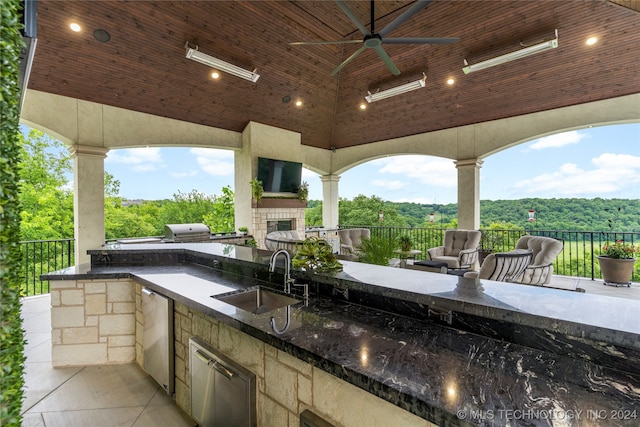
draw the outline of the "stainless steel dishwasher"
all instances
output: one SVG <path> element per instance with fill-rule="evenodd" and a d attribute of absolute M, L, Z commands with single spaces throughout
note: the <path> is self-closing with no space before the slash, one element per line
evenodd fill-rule
<path fill-rule="evenodd" d="M 143 287 L 141 292 L 142 300 L 142 308 L 144 319 L 143 342 L 144 349 L 143 354 L 144 361 L 143 366 L 144 370 L 170 395 L 174 393 L 174 345 L 173 322 L 173 300 L 148 288 Z"/>
<path fill-rule="evenodd" d="M 221 427 L 225 426 L 244 427 L 256 427 L 257 423 L 256 412 L 256 383 L 255 374 L 214 350 L 198 337 L 192 337 L 189 342 L 190 354 L 191 400 L 191 416 L 199 423 L 199 427 Z"/>

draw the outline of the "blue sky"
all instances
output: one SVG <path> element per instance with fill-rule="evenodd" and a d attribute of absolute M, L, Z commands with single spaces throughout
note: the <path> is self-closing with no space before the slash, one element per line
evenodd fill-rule
<path fill-rule="evenodd" d="M 546 198 L 619 198 L 640 199 L 640 124 L 628 124 L 584 129 L 558 134 L 524 143 L 486 158 L 481 171 L 481 200 L 517 199 L 533 197 Z M 185 193 L 194 189 L 207 194 L 221 194 L 222 186 L 234 186 L 232 151 L 195 148 L 151 148 L 111 150 L 105 162 L 105 169 L 121 182 L 120 193 L 123 197 L 133 199 L 170 199 L 179 191 Z M 368 162 L 345 172 L 340 179 L 339 196 L 350 199 L 360 194 L 368 196 L 376 195 L 384 200 L 442 204 L 457 203 L 457 172 L 452 160 L 426 156 L 396 156 Z M 302 177 L 310 185 L 310 199 L 321 200 L 322 186 L 318 175 L 305 169 Z"/>

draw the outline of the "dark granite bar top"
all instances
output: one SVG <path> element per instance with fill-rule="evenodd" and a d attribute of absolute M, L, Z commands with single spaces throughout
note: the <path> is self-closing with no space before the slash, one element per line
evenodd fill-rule
<path fill-rule="evenodd" d="M 525 316 L 553 319 L 550 314 L 560 313 L 562 306 L 586 309 L 593 302 L 580 293 L 489 282 L 470 282 L 446 275 L 345 262 L 343 272 L 318 278 L 308 306 L 302 303 L 291 306 L 289 327 L 282 335 L 272 329 L 269 318 L 274 317 L 277 325 L 285 325 L 287 311 L 284 307 L 265 314 L 251 314 L 211 297 L 257 284 L 275 286 L 255 277 L 236 276 L 212 267 L 220 260 L 266 264 L 269 252 L 215 244 L 185 244 L 168 250 L 184 250 L 183 264 L 146 266 L 81 266 L 46 275 L 43 279 L 52 280 L 132 277 L 150 287 L 341 378 L 438 425 L 608 425 L 636 426 L 640 415 L 640 375 L 632 369 L 615 369 L 596 360 L 603 351 L 584 349 L 580 358 L 552 347 L 549 351 L 491 337 L 497 328 L 507 327 L 510 316 L 515 320 Z M 639 324 L 632 321 L 638 314 L 636 304 L 634 313 L 608 313 L 620 320 L 616 323 L 597 315 L 582 326 L 585 330 L 601 328 L 593 324 L 603 324 L 628 341 L 637 343 Z M 453 307 L 453 328 L 413 315 L 423 298 L 434 300 L 423 309 Z M 389 303 L 401 306 L 406 302 L 408 316 L 352 303 L 354 294 L 360 301 L 368 298 L 378 305 Z M 493 328 L 485 334 L 471 333 L 457 326 L 481 317 L 482 310 L 494 317 L 482 327 Z M 323 296 L 329 283 L 341 291 L 349 289 L 349 301 Z M 558 343 L 551 331 L 539 327 L 535 340 L 546 334 L 545 345 L 566 347 L 566 342 Z M 570 313 L 555 321 L 578 327 L 583 313 Z M 625 363 L 639 365 L 632 348 L 628 353 L 621 352 L 619 356 Z M 91 255 L 117 257 L 119 248 L 97 250 Z M 601 342 L 604 352 L 617 352 L 621 346 Z M 155 251 L 157 244 L 151 248 L 126 248 L 126 257 L 133 251 Z M 586 348 L 599 345 L 584 338 Z M 615 301 L 605 301 L 600 307 L 612 307 Z M 623 311 L 633 307 L 620 300 Z M 516 298 L 516 291 L 524 287 L 522 297 Z M 618 323 L 627 328 L 620 331 L 613 329 Z M 582 338 L 570 337 L 576 347 Z M 371 296 L 363 296 L 364 289 L 369 290 Z"/>

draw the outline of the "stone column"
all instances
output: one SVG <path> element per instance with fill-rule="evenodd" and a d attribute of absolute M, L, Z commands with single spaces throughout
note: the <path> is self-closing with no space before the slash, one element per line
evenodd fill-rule
<path fill-rule="evenodd" d="M 479 229 L 480 225 L 480 171 L 483 161 L 476 159 L 467 159 L 465 160 L 459 160 L 455 162 L 458 172 L 458 226 L 462 229 Z"/>
<path fill-rule="evenodd" d="M 81 145 L 73 145 L 69 149 L 74 160 L 74 221 L 75 249 L 75 265 L 90 262 L 90 257 L 86 252 L 90 249 L 96 249 L 103 245 L 105 241 L 104 196 L 104 160 L 108 151 L 106 148 Z"/>
<path fill-rule="evenodd" d="M 320 177 L 323 187 L 323 208 L 322 212 L 323 226 L 330 229 L 337 228 L 339 219 L 339 211 L 338 207 L 339 197 L 339 184 L 340 176 L 331 174 L 332 175 L 324 175 Z"/>

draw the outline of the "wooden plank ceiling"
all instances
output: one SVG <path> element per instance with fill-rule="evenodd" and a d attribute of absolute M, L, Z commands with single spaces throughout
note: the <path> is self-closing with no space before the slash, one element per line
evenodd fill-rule
<path fill-rule="evenodd" d="M 626 95 L 640 92 L 640 72 L 638 50 L 640 43 L 640 17 L 636 1 L 609 2 L 602 0 L 487 1 L 437 0 L 390 33 L 388 37 L 460 37 L 460 42 L 448 45 L 382 45 L 401 71 L 401 76 L 392 76 L 377 55 L 369 48 L 334 77 L 328 74 L 358 48 L 358 44 L 291 46 L 289 42 L 362 39 L 361 34 L 334 1 L 78 1 L 38 0 L 38 43 L 29 86 L 33 89 L 240 132 L 250 120 L 300 132 L 303 144 L 324 148 L 341 148 Z M 532 43 L 552 37 L 557 28 L 560 48 L 465 76 L 462 71 L 464 58 L 474 62 L 520 48 L 520 43 Z M 261 77 L 255 84 L 226 74 L 216 81 L 210 78 L 211 68 L 185 58 L 185 41 L 199 46 L 200 51 L 251 70 L 256 68 Z M 359 109 L 367 92 L 396 86 L 420 78 L 423 72 L 427 75 L 426 88 L 368 105 L 366 110 Z M 412 5 L 412 1 L 376 1 L 375 28 L 379 30 Z M 369 25 L 369 1 L 346 2 L 364 25 Z M 94 30 L 107 30 L 111 39 L 105 43 L 94 38 Z M 70 31 L 68 25 L 73 21 L 83 26 L 80 33 Z M 597 35 L 599 43 L 587 47 L 585 39 Z M 300 108 L 293 105 L 296 99 L 304 102 Z M 456 79 L 452 86 L 446 84 L 447 78 Z"/>

